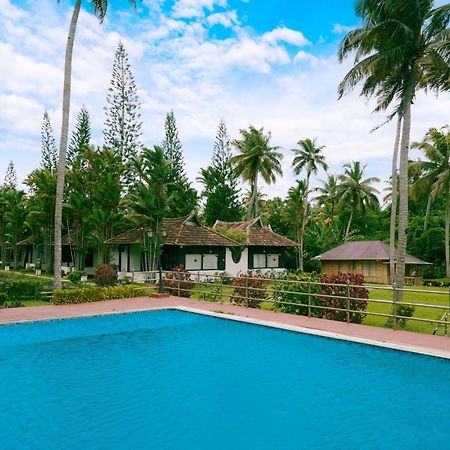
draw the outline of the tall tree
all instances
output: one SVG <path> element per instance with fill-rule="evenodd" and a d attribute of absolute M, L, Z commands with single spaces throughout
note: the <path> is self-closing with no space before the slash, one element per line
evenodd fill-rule
<path fill-rule="evenodd" d="M 450 40 L 448 26 L 450 18 L 450 4 L 434 9 L 432 0 L 420 0 L 412 2 L 408 0 L 359 0 L 356 5 L 356 13 L 362 20 L 363 26 L 350 32 L 342 41 L 338 59 L 342 60 L 352 52 L 356 51 L 355 64 L 340 85 L 340 94 L 353 87 L 363 79 L 362 95 L 369 95 L 376 93 L 380 101 L 380 107 L 388 107 L 393 100 L 397 101 L 395 113 L 400 115 L 402 121 L 401 130 L 399 176 L 399 219 L 395 269 L 395 279 L 401 288 L 404 284 L 407 228 L 408 220 L 408 162 L 411 122 L 411 106 L 418 88 L 441 90 L 450 90 L 450 53 L 448 49 Z"/>
<path fill-rule="evenodd" d="M 218 129 L 213 151 L 212 162 L 207 168 L 201 170 L 199 180 L 204 186 L 203 195 L 206 199 L 204 210 L 204 220 L 207 226 L 212 226 L 217 220 L 228 221 L 239 221 L 243 213 L 241 204 L 239 200 L 239 190 L 237 186 L 237 177 L 233 169 L 231 162 L 231 145 L 225 123 L 221 119 Z"/>
<path fill-rule="evenodd" d="M 45 169 L 52 170 L 50 171 L 56 170 L 58 157 L 56 143 L 49 115 L 46 111 L 43 116 L 41 131 L 41 166 Z"/>
<path fill-rule="evenodd" d="M 17 177 L 15 167 L 13 161 L 10 161 L 8 165 L 6 173 L 4 182 L 4 186 L 7 188 L 16 188 L 17 186 Z"/>
<path fill-rule="evenodd" d="M 107 97 L 106 119 L 105 123 L 104 132 L 105 146 L 113 149 L 118 152 L 123 159 L 124 164 L 129 165 L 138 153 L 141 147 L 140 141 L 142 122 L 140 118 L 140 102 L 137 93 L 137 89 L 135 81 L 128 58 L 128 55 L 122 42 L 119 42 L 115 55 L 112 72 L 112 77 Z"/>
<path fill-rule="evenodd" d="M 258 129 L 251 125 L 248 130 L 242 129 L 240 131 L 242 138 L 238 140 L 234 140 L 233 144 L 240 153 L 231 159 L 237 175 L 250 184 L 250 194 L 251 198 L 247 210 L 247 218 L 255 218 L 259 216 L 258 194 L 258 178 L 260 175 L 267 184 L 275 183 L 276 175 L 282 175 L 281 160 L 283 155 L 278 151 L 279 147 L 270 145 L 271 133 L 264 134 L 264 128 Z"/>
<path fill-rule="evenodd" d="M 339 190 L 340 198 L 338 206 L 341 210 L 349 208 L 350 212 L 344 239 L 347 240 L 349 236 L 353 219 L 357 212 L 364 213 L 371 209 L 376 209 L 380 206 L 376 195 L 378 192 L 371 184 L 381 181 L 375 177 L 363 178 L 366 166 L 361 166 L 360 162 L 352 162 L 354 163 L 344 165 L 345 173 L 339 176 L 340 183 Z"/>
<path fill-rule="evenodd" d="M 303 244 L 307 218 L 309 187 L 311 173 L 316 175 L 319 169 L 328 170 L 328 166 L 325 161 L 325 156 L 321 153 L 325 146 L 318 146 L 315 139 L 310 139 L 308 138 L 298 141 L 299 148 L 292 149 L 295 155 L 292 165 L 296 175 L 300 175 L 300 174 L 304 168 L 306 172 L 306 176 L 302 212 L 303 210 L 303 214 L 300 233 L 299 262 L 299 269 L 303 272 Z"/>
<path fill-rule="evenodd" d="M 166 115 L 165 126 L 165 136 L 161 146 L 163 150 L 165 159 L 169 162 L 170 169 L 168 189 L 168 193 L 170 200 L 168 214 L 172 217 L 181 217 L 187 215 L 196 207 L 198 199 L 197 194 L 188 179 L 186 173 L 181 141 L 179 137 L 175 116 L 173 110 Z"/>
<path fill-rule="evenodd" d="M 55 227 L 54 250 L 54 284 L 56 289 L 61 289 L 62 285 L 61 272 L 62 240 L 62 215 L 64 188 L 66 159 L 69 129 L 70 104 L 71 96 L 72 61 L 74 40 L 81 6 L 81 0 L 76 0 L 72 14 L 66 45 L 64 68 L 62 111 L 61 132 L 58 159 L 57 181 L 55 207 Z M 106 15 L 108 4 L 108 0 L 90 0 L 94 13 L 102 23 Z M 132 5 L 136 5 L 135 0 L 128 0 Z"/>
<path fill-rule="evenodd" d="M 298 180 L 296 186 L 289 188 L 286 204 L 287 204 L 290 222 L 295 231 L 295 235 L 298 246 L 298 263 L 299 267 L 303 272 L 304 235 L 304 230 L 303 225 L 305 218 L 304 208 L 308 206 L 304 200 L 307 195 L 307 182 L 304 180 Z"/>
<path fill-rule="evenodd" d="M 413 143 L 412 147 L 423 151 L 428 160 L 413 162 L 412 167 L 417 167 L 421 169 L 422 175 L 413 185 L 412 190 L 418 190 L 429 194 L 429 198 L 433 201 L 440 197 L 444 198 L 445 206 L 445 245 L 446 275 L 450 278 L 450 238 L 449 234 L 450 226 L 450 134 L 447 127 L 440 130 L 433 128 L 428 131 L 423 141 Z"/>
<path fill-rule="evenodd" d="M 90 147 L 91 135 L 91 126 L 89 113 L 85 106 L 83 106 L 80 111 L 77 117 L 77 122 L 74 130 L 72 136 L 70 143 L 68 147 L 67 160 L 69 167 L 73 165 L 78 156 L 82 154 L 86 148 Z"/>

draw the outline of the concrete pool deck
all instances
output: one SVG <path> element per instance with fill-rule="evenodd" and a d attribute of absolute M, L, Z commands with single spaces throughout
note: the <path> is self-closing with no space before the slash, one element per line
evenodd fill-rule
<path fill-rule="evenodd" d="M 211 315 L 224 318 L 328 337 L 434 356 L 450 359 L 450 337 L 436 336 L 399 330 L 340 322 L 243 307 L 224 303 L 217 303 L 193 299 L 174 297 L 139 297 L 139 298 L 115 300 L 69 305 L 55 305 L 0 309 L 0 325 L 26 322 L 122 313 L 166 309 L 175 309 Z"/>

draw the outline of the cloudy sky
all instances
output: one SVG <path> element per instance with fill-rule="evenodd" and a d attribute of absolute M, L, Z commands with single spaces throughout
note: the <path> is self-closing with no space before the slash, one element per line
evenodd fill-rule
<path fill-rule="evenodd" d="M 174 109 L 183 143 L 189 178 L 194 181 L 200 167 L 209 162 L 218 122 L 223 116 L 232 138 L 237 138 L 239 129 L 252 125 L 272 131 L 273 145 L 282 146 L 284 175 L 275 185 L 263 188 L 267 196 L 284 195 L 294 179 L 290 166 L 292 155 L 291 149 L 300 138 L 317 137 L 319 144 L 326 146 L 325 153 L 332 172 L 337 173 L 345 162 L 359 160 L 367 164 L 367 175 L 388 179 L 395 124 L 388 124 L 372 134 L 370 130 L 384 121 L 384 114 L 371 114 L 373 105 L 353 93 L 338 101 L 337 85 L 351 63 L 339 64 L 335 56 L 340 40 L 347 31 L 358 24 L 353 11 L 353 0 L 321 0 L 316 2 L 297 0 L 143 0 L 135 12 L 126 0 L 110 0 L 107 20 L 101 25 L 93 15 L 88 1 L 84 0 L 75 42 L 73 75 L 72 124 L 81 106 L 86 105 L 92 117 L 95 144 L 101 144 L 105 101 L 115 49 L 120 39 L 125 44 L 136 79 L 142 104 L 143 143 L 148 146 L 161 143 L 165 113 Z M 43 112 L 48 110 L 58 139 L 60 123 L 64 49 L 73 0 L 0 0 L 0 172 L 2 181 L 10 160 L 14 160 L 20 181 L 40 162 L 40 128 Z M 420 140 L 430 126 L 439 127 L 449 122 L 450 95 L 419 94 L 414 105 L 412 139 Z"/>

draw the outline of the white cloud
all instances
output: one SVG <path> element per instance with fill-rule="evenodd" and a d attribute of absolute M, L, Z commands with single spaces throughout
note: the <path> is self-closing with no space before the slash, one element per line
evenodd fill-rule
<path fill-rule="evenodd" d="M 215 25 L 219 24 L 227 28 L 229 28 L 234 25 L 238 25 L 239 23 L 236 10 L 231 10 L 233 11 L 228 11 L 224 12 L 211 14 L 207 16 L 207 21 L 209 25 Z"/>
<path fill-rule="evenodd" d="M 310 43 L 301 32 L 284 27 L 280 27 L 266 33 L 262 36 L 262 40 L 270 44 L 278 44 L 279 42 L 283 42 L 289 44 L 300 47 L 306 45 Z"/>
<path fill-rule="evenodd" d="M 355 29 L 356 27 L 355 25 L 347 26 L 349 25 L 344 25 L 337 23 L 333 25 L 332 33 L 337 34 L 342 34 L 347 33 Z"/>
<path fill-rule="evenodd" d="M 173 17 L 178 18 L 185 18 L 190 19 L 192 18 L 204 16 L 204 10 L 206 9 L 210 11 L 214 10 L 215 6 L 226 7 L 227 5 L 227 0 L 177 0 L 173 6 L 172 11 Z"/>

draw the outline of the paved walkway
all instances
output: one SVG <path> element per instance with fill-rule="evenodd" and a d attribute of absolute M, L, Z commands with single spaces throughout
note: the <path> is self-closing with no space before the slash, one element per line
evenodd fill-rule
<path fill-rule="evenodd" d="M 0 309 L 0 324 L 78 317 L 170 308 L 175 308 L 224 317 L 232 319 L 255 323 L 324 336 L 348 340 L 442 357 L 450 359 L 450 337 L 446 337 L 381 328 L 299 316 L 220 303 L 216 303 L 199 300 L 174 297 L 153 298 L 145 297 L 140 298 L 104 301 L 73 305 L 55 305 L 4 309 Z"/>

